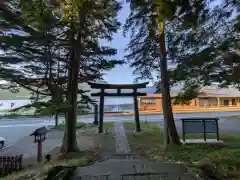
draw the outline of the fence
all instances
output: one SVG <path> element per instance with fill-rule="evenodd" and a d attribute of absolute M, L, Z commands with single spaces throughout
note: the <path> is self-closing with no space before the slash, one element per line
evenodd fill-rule
<path fill-rule="evenodd" d="M 4 176 L 9 174 L 15 171 L 18 171 L 22 169 L 22 155 L 18 156 L 0 156 L 0 176 Z"/>

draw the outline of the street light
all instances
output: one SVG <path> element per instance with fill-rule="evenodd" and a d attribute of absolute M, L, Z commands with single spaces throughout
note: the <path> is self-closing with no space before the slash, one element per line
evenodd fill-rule
<path fill-rule="evenodd" d="M 46 139 L 46 135 L 48 131 L 45 126 L 44 127 L 38 128 L 32 133 L 31 132 L 30 136 L 34 136 L 34 142 L 38 144 L 37 154 L 37 158 L 38 162 L 41 162 L 42 158 L 42 142 Z"/>
<path fill-rule="evenodd" d="M 144 110 L 145 118 L 145 122 L 147 125 L 147 119 L 146 114 L 147 106 L 145 105 L 143 106 Z"/>

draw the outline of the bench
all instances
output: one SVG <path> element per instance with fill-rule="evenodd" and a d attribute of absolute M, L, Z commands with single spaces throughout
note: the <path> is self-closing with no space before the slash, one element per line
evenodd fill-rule
<path fill-rule="evenodd" d="M 182 123 L 182 126 L 183 140 L 185 143 L 185 134 L 194 133 L 203 133 L 204 139 L 205 142 L 206 140 L 206 134 L 209 133 L 215 133 L 217 137 L 217 141 L 219 141 L 219 133 L 218 118 L 206 118 L 202 117 L 204 118 L 185 118 L 181 119 Z"/>
<path fill-rule="evenodd" d="M 0 156 L 0 176 L 4 176 L 16 171 L 20 171 L 22 168 L 22 159 L 23 155 L 18 155 L 20 156 Z"/>

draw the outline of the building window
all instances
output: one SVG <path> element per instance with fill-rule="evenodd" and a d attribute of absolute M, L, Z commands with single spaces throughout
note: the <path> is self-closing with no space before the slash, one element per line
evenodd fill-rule
<path fill-rule="evenodd" d="M 156 102 L 156 100 L 154 99 L 146 99 L 141 101 L 143 102 L 141 103 L 146 104 L 155 104 Z"/>

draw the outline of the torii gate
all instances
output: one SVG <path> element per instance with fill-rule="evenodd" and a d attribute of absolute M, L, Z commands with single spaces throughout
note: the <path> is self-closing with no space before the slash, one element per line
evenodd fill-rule
<path fill-rule="evenodd" d="M 113 97 L 116 96 L 123 96 L 127 97 L 132 96 L 134 101 L 135 122 L 136 124 L 136 131 L 139 132 L 141 131 L 139 116 L 139 110 L 137 97 L 140 96 L 146 96 L 146 93 L 142 93 L 137 91 L 137 89 L 144 88 L 146 88 L 146 85 L 150 82 L 146 82 L 137 84 L 102 84 L 91 82 L 88 83 L 92 89 L 100 89 L 100 92 L 96 93 L 91 93 L 91 96 L 99 96 L 100 98 L 99 111 L 99 133 L 101 133 L 103 132 L 103 128 L 104 108 L 104 97 L 107 96 Z M 115 93 L 109 93 L 105 92 L 105 89 L 115 89 L 118 91 Z M 120 91 L 123 89 L 131 89 L 134 91 L 125 93 Z"/>

